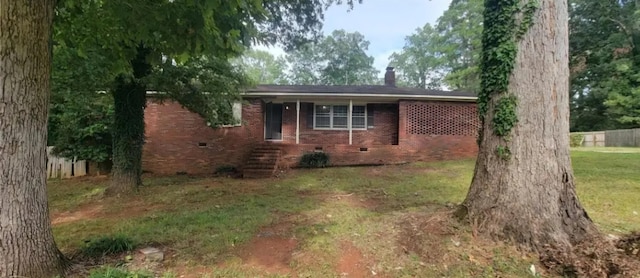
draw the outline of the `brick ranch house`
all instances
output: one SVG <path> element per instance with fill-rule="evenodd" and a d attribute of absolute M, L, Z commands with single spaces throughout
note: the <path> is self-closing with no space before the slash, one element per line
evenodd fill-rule
<path fill-rule="evenodd" d="M 295 167 L 303 154 L 311 152 L 324 152 L 328 154 L 332 165 L 390 164 L 417 161 L 441 160 L 470 157 L 477 155 L 476 135 L 479 126 L 474 95 L 467 92 L 430 90 L 395 87 L 395 74 L 392 68 L 388 68 L 385 78 L 385 85 L 367 86 L 268 85 L 260 85 L 243 93 L 243 103 L 234 111 L 242 124 L 216 128 L 209 127 L 202 117 L 183 108 L 176 102 L 157 102 L 150 96 L 145 112 L 146 140 L 143 151 L 143 170 L 159 174 L 173 174 L 181 172 L 192 174 L 214 173 L 217 168 L 223 166 L 233 166 L 243 171 L 246 177 L 271 176 L 277 168 Z"/>

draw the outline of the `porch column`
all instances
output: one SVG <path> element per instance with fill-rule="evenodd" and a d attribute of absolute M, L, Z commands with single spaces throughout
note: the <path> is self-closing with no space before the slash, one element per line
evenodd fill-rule
<path fill-rule="evenodd" d="M 352 118 L 353 102 L 351 98 L 349 101 L 348 117 L 348 121 L 349 139 L 349 145 L 352 145 L 353 138 L 352 129 Z"/>
<path fill-rule="evenodd" d="M 300 127 L 300 101 L 301 100 L 297 99 L 296 104 L 296 144 L 299 144 L 299 133 Z"/>

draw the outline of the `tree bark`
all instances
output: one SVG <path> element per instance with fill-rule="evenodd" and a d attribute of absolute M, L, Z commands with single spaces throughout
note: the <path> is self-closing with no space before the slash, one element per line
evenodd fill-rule
<path fill-rule="evenodd" d="M 581 205 L 576 194 L 569 150 L 569 112 L 568 23 L 567 0 L 539 0 L 540 6 L 534 16 L 534 24 L 519 42 L 515 66 L 509 81 L 509 92 L 516 96 L 518 102 L 516 112 L 518 120 L 508 139 L 495 135 L 491 121 L 498 98 L 492 97 L 488 103 L 488 109 L 481 131 L 480 149 L 471 186 L 467 196 L 461 207 L 461 213 L 480 231 L 501 239 L 513 241 L 528 249 L 539 250 L 546 244 L 561 247 L 568 247 L 597 232 L 586 212 Z M 500 145 L 508 147 L 511 153 L 510 158 L 501 157 L 497 151 Z"/>
<path fill-rule="evenodd" d="M 17 0 L 13 1 L 1 0 L 0 5 L 0 277 L 50 277 L 61 274 L 65 267 L 65 259 L 56 247 L 51 229 L 47 202 L 46 173 L 46 148 L 48 104 L 50 91 L 51 61 L 51 36 L 54 5 L 55 1 L 50 0 L 36 1 Z"/>
<path fill-rule="evenodd" d="M 146 61 L 149 51 L 143 47 L 138 47 L 136 57 L 132 59 L 131 64 L 133 71 L 133 77 L 127 76 L 119 76 L 115 82 L 115 86 L 112 91 L 115 105 L 113 137 L 113 154 L 112 181 L 106 193 L 110 195 L 116 195 L 125 194 L 137 191 L 142 182 L 141 176 L 142 172 L 142 149 L 144 141 L 144 109 L 146 105 L 146 85 L 141 79 L 149 74 L 152 66 Z"/>

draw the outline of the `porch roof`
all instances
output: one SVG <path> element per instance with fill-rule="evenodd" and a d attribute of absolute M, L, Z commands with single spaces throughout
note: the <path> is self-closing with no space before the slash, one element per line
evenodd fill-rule
<path fill-rule="evenodd" d="M 409 100 L 435 100 L 472 102 L 477 100 L 475 93 L 463 91 L 454 91 L 432 90 L 416 88 L 400 87 L 381 85 L 335 85 L 331 86 L 327 85 L 259 85 L 254 88 L 247 90 L 244 94 L 245 96 L 268 97 L 287 99 L 341 98 L 378 100 L 395 101 L 402 99 Z"/>

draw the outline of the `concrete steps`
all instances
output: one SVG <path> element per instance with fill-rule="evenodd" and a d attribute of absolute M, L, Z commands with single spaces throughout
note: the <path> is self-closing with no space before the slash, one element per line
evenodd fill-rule
<path fill-rule="evenodd" d="M 276 170 L 277 166 L 279 160 L 281 155 L 281 151 L 280 147 L 269 144 L 270 145 L 260 145 L 254 149 L 246 162 L 243 167 L 243 178 L 265 178 L 272 177 Z"/>

